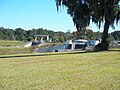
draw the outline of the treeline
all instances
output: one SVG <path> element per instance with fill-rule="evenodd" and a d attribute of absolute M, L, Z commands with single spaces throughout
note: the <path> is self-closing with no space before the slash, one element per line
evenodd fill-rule
<path fill-rule="evenodd" d="M 29 30 L 25 30 L 21 28 L 12 29 L 1 27 L 0 28 L 0 39 L 3 40 L 12 40 L 25 41 L 29 41 L 34 40 L 34 35 L 49 35 L 53 42 L 64 42 L 69 39 L 75 40 L 78 39 L 82 39 L 95 40 L 101 38 L 102 34 L 101 32 L 93 32 L 93 31 L 89 29 L 85 31 L 83 30 L 70 33 L 70 30 L 66 31 L 68 32 L 63 32 L 61 31 L 55 32 L 52 30 L 43 29 L 43 28 Z M 109 41 L 118 40 L 120 40 L 120 31 L 115 31 L 109 34 Z"/>

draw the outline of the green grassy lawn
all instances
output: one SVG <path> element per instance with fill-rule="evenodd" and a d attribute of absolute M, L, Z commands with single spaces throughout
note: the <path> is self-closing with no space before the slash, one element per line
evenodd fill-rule
<path fill-rule="evenodd" d="M 32 48 L 18 47 L 11 47 L 13 48 L 7 47 L 4 47 L 0 48 L 0 55 L 5 55 L 18 54 L 26 54 L 27 52 L 27 54 L 32 52 Z"/>
<path fill-rule="evenodd" d="M 32 49 L 30 48 L 26 48 L 22 47 L 25 45 L 25 42 L 21 41 L 16 41 L 4 40 L 0 40 L 0 55 L 5 55 L 16 54 L 20 54 L 31 53 L 32 51 Z M 18 48 L 18 46 L 19 46 L 19 47 Z"/>
<path fill-rule="evenodd" d="M 13 46 L 20 46 L 25 44 L 25 42 L 20 41 L 16 41 L 4 40 L 0 40 L 0 46 L 6 46 L 4 47 Z"/>
<path fill-rule="evenodd" d="M 50 53 L 40 54 L 32 55 L 34 54 L 28 55 L 18 55 L 6 56 L 0 57 L 0 90 L 120 90 L 120 49 L 116 49 L 116 50 L 107 51 L 103 52 L 87 52 L 89 53 L 84 52 L 80 52 L 62 53 Z"/>

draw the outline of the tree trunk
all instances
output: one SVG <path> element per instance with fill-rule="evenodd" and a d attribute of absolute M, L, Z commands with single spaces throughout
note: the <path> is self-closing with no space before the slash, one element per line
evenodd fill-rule
<path fill-rule="evenodd" d="M 102 39 L 101 43 L 98 44 L 95 48 L 96 51 L 101 51 L 108 50 L 109 46 L 109 44 L 107 40 L 108 36 L 108 32 L 109 28 L 110 25 L 109 20 L 105 19 L 105 21 L 104 30 L 102 35 Z"/>
<path fill-rule="evenodd" d="M 102 36 L 102 43 L 107 42 L 108 35 L 109 25 L 109 21 L 105 21 L 104 30 Z"/>

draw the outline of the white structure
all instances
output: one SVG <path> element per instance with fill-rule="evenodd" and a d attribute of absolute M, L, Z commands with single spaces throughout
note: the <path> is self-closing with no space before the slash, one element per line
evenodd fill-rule
<path fill-rule="evenodd" d="M 66 43 L 65 43 L 67 48 L 65 49 L 74 49 L 75 48 L 75 44 L 71 41 L 73 40 L 67 40 Z"/>
<path fill-rule="evenodd" d="M 111 41 L 111 44 L 114 45 L 120 45 L 120 41 Z"/>
<path fill-rule="evenodd" d="M 87 43 L 89 41 L 84 39 L 83 39 L 79 39 L 75 41 L 77 42 L 74 44 L 79 44 L 83 45 Z"/>
<path fill-rule="evenodd" d="M 75 49 L 85 49 L 87 45 L 88 40 L 82 39 L 78 39 L 77 41 L 76 39 L 75 45 Z"/>
<path fill-rule="evenodd" d="M 95 46 L 99 44 L 100 42 L 100 40 L 89 40 L 88 43 L 89 46 Z"/>
<path fill-rule="evenodd" d="M 67 40 L 65 44 L 72 44 L 72 40 Z"/>
<path fill-rule="evenodd" d="M 85 49 L 87 45 L 88 41 L 89 40 L 79 39 L 75 41 L 75 43 L 72 42 L 72 40 L 67 40 L 65 44 L 66 44 L 66 49 Z"/>
<path fill-rule="evenodd" d="M 49 41 L 51 41 L 49 39 L 49 35 L 35 35 L 35 43 L 37 41 L 37 37 L 38 37 L 42 38 L 40 40 L 40 42 Z M 44 37 L 48 38 L 45 40 L 43 40 L 43 36 Z"/>
<path fill-rule="evenodd" d="M 32 42 L 30 42 L 23 47 L 31 47 L 32 46 Z"/>

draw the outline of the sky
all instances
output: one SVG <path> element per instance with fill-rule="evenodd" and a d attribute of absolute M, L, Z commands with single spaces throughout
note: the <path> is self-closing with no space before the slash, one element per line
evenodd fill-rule
<path fill-rule="evenodd" d="M 0 27 L 15 29 L 18 28 L 22 28 L 26 30 L 30 30 L 34 28 L 36 29 L 41 28 L 42 28 L 55 31 L 62 31 L 67 32 L 69 29 L 71 32 L 76 31 L 76 29 L 73 22 L 71 17 L 66 13 L 66 8 L 61 7 L 61 10 L 57 12 L 55 0 L 0 0 Z M 103 30 L 103 26 L 102 25 L 101 29 L 97 28 L 95 24 L 91 23 L 89 27 L 91 29 L 96 32 L 97 31 L 101 31 Z M 120 30 L 120 23 L 119 23 L 115 30 L 114 30 L 110 28 L 110 32 L 117 30 Z"/>

